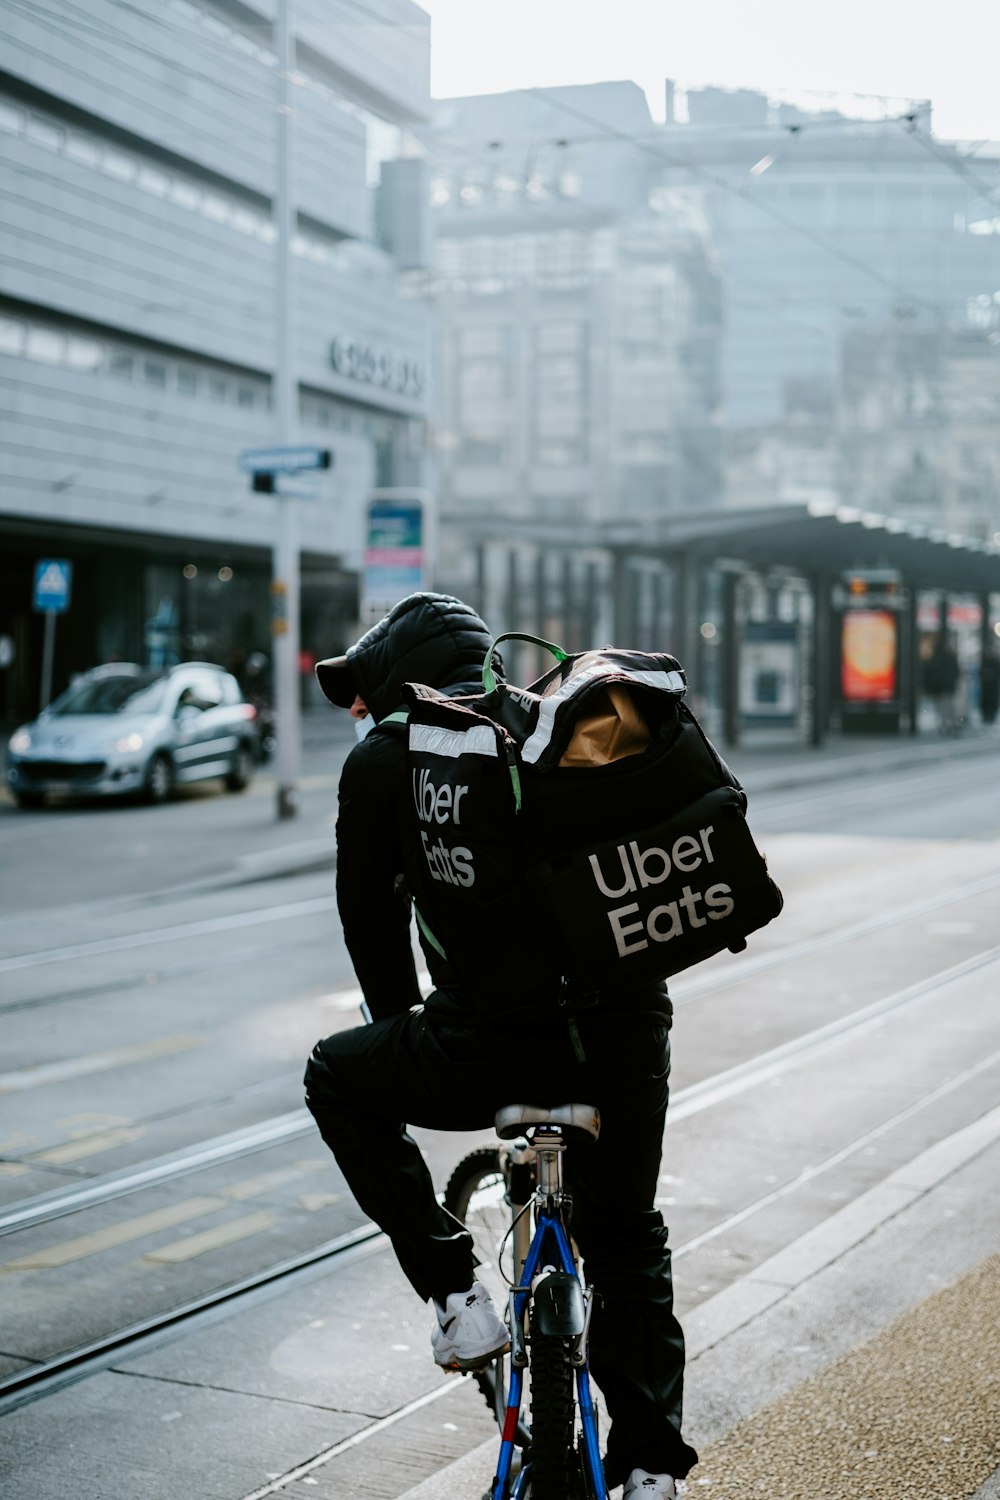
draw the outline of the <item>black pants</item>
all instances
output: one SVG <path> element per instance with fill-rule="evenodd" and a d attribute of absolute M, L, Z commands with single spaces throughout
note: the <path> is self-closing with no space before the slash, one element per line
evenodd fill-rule
<path fill-rule="evenodd" d="M 664 1016 L 590 1011 L 578 1018 L 586 1062 L 578 1062 L 566 1024 L 490 1031 L 435 1010 L 433 997 L 424 1010 L 331 1036 L 317 1044 L 306 1070 L 307 1103 L 361 1208 L 387 1233 L 404 1272 L 421 1298 L 444 1297 L 471 1284 L 475 1265 L 471 1235 L 438 1205 L 425 1161 L 403 1124 L 446 1130 L 485 1129 L 501 1104 L 583 1102 L 599 1107 L 602 1125 L 598 1143 L 573 1147 L 566 1155 L 566 1178 L 573 1197 L 573 1232 L 584 1259 L 586 1279 L 598 1290 L 590 1337 L 591 1370 L 604 1395 L 611 1422 L 607 1450 L 609 1485 L 621 1484 L 634 1466 L 683 1478 L 698 1458 L 681 1437 L 684 1348 L 682 1331 L 674 1315 L 668 1233 L 654 1205 L 668 1092 L 669 1024 Z"/>

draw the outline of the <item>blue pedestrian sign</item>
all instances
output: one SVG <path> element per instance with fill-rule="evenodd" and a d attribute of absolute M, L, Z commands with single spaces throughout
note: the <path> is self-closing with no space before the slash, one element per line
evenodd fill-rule
<path fill-rule="evenodd" d="M 35 564 L 33 610 L 47 614 L 61 614 L 69 609 L 72 574 L 72 563 L 68 560 L 42 559 Z"/>

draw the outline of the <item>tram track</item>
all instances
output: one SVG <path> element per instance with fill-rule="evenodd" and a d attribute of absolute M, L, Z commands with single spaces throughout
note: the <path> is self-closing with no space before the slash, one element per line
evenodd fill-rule
<path fill-rule="evenodd" d="M 780 966 L 960 902 L 1000 886 L 1000 871 L 899 906 L 762 954 L 741 957 L 739 966 L 730 974 L 709 973 L 673 983 L 670 993 L 678 1005 L 711 990 L 727 988 L 757 973 Z M 333 908 L 334 898 L 321 897 L 273 908 L 258 909 L 162 928 L 41 952 L 9 956 L 0 960 L 0 972 L 43 965 L 63 959 L 88 957 L 226 930 L 233 930 L 265 920 L 290 919 Z M 118 992 L 147 982 L 136 975 L 0 1004 L 0 1014 L 87 998 L 101 993 Z M 211 968 L 252 961 L 263 951 L 270 955 L 286 947 L 298 947 L 298 940 L 177 965 L 156 972 L 159 983 Z"/>
<path fill-rule="evenodd" d="M 336 909 L 336 898 L 330 894 L 156 927 L 42 949 L 0 956 L 0 974 L 149 947 L 166 942 L 178 942 L 322 913 Z M 919 769 L 900 772 L 889 786 L 839 782 L 799 797 L 795 788 L 751 794 L 751 819 L 755 815 L 762 823 L 797 821 L 810 812 L 831 811 L 841 815 L 852 809 L 899 805 L 940 786 L 940 775 Z M 996 778 L 992 766 L 985 766 L 977 776 L 963 766 L 963 787 L 970 788 L 992 786 Z M 46 1004 L 58 997 L 44 997 Z M 14 1008 L 26 1002 L 14 1002 Z M 73 992 L 63 992 L 68 999 Z"/>
<path fill-rule="evenodd" d="M 207 1140 L 186 1151 L 176 1152 L 68 1190 L 56 1189 L 14 1204 L 0 1214 L 0 1236 L 132 1193 L 241 1156 L 249 1155 L 313 1131 L 312 1119 L 304 1109 L 283 1114 L 242 1131 Z M 742 958 L 731 969 L 679 981 L 670 987 L 675 1008 L 737 985 L 752 977 L 810 957 L 1000 887 L 1000 872 L 941 893 L 894 908 L 766 953 Z M 773 1049 L 772 1062 L 782 1055 L 794 1056 L 812 1037 L 841 1035 L 900 1003 L 894 996 Z M 709 1078 L 676 1095 L 670 1112 L 675 1120 L 686 1098 L 686 1108 L 693 1108 L 696 1097 L 710 1096 L 719 1085 Z M 758 1060 L 752 1059 L 730 1071 L 735 1088 L 741 1075 L 751 1076 Z M 910 989 L 917 996 L 938 982 L 936 975 Z M 958 964 L 986 962 L 997 950 L 985 950 L 986 954 Z M 356 994 L 360 1004 L 360 992 L 349 986 L 343 993 L 346 1003 Z"/>
<path fill-rule="evenodd" d="M 132 1356 L 261 1298 L 296 1286 L 304 1279 L 350 1263 L 351 1257 L 379 1249 L 386 1240 L 374 1224 L 363 1225 L 348 1233 L 190 1301 L 0 1379 L 0 1415 L 105 1368 L 119 1358 Z M 671 1105 L 671 1124 L 730 1100 L 878 1024 L 888 1015 L 1000 960 L 998 945 L 837 1021 L 818 1028 L 677 1093 Z M 31 1200 L 8 1211 L 0 1222 L 0 1232 L 9 1233 L 175 1178 L 254 1152 L 314 1130 L 312 1118 L 303 1110 L 282 1115 L 253 1129 L 200 1143 L 199 1147 L 57 1196 L 46 1203 Z M 675 1250 L 675 1255 L 686 1255 L 832 1168 L 905 1120 L 1000 1062 L 1000 1053 L 994 1053 L 951 1078 L 776 1189 L 740 1209 Z"/>
<path fill-rule="evenodd" d="M 351 1264 L 361 1254 L 373 1253 L 386 1239 L 377 1227 L 369 1223 L 341 1236 L 163 1313 L 156 1314 L 66 1353 L 28 1367 L 0 1380 L 0 1416 L 30 1401 L 41 1399 L 70 1384 L 103 1370 L 120 1357 L 133 1357 L 163 1343 L 170 1337 L 204 1327 L 218 1317 L 228 1315 L 236 1303 L 243 1309 L 280 1291 L 284 1292 L 327 1270 L 330 1263 Z"/>

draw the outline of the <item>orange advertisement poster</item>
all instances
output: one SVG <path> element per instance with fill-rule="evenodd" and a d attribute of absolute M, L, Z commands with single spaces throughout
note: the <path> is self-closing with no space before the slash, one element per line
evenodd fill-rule
<path fill-rule="evenodd" d="M 891 612 L 882 610 L 859 610 L 846 613 L 843 618 L 841 663 L 842 691 L 844 700 L 852 702 L 890 701 L 896 697 L 897 658 L 896 620 Z"/>

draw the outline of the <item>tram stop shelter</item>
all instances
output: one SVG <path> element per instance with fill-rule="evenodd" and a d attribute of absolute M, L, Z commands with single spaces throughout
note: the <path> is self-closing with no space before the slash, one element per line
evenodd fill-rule
<path fill-rule="evenodd" d="M 1000 590 L 1000 545 L 909 520 L 819 501 L 748 509 L 710 509 L 623 520 L 576 521 L 572 527 L 537 514 L 519 517 L 458 514 L 451 518 L 466 550 L 477 558 L 478 596 L 486 616 L 543 636 L 557 630 L 573 650 L 600 637 L 655 648 L 665 640 L 688 670 L 691 684 L 709 685 L 727 743 L 737 745 L 742 731 L 741 670 L 750 634 L 747 601 L 754 589 L 774 596 L 791 583 L 801 611 L 795 643 L 798 697 L 804 711 L 794 721 L 814 745 L 822 745 L 838 715 L 842 727 L 917 732 L 921 674 L 918 594 L 937 593 L 946 611 L 950 596 L 974 597 L 980 605 L 982 651 L 998 646 L 990 624 Z M 892 713 L 847 714 L 842 689 L 842 634 L 846 589 L 866 577 L 885 580 L 884 593 L 853 604 L 891 610 L 894 629 L 894 703 L 877 705 Z"/>
<path fill-rule="evenodd" d="M 917 594 L 926 591 L 979 598 L 983 650 L 990 640 L 991 594 L 1000 593 L 1000 545 L 912 521 L 830 503 L 813 501 L 751 510 L 732 509 L 678 515 L 648 524 L 611 525 L 603 528 L 603 542 L 615 556 L 615 625 L 626 626 L 628 603 L 627 569 L 629 557 L 657 555 L 670 565 L 674 584 L 675 651 L 682 662 L 697 660 L 699 581 L 707 567 L 722 572 L 721 693 L 725 738 L 733 745 L 740 737 L 740 584 L 747 574 L 766 576 L 779 572 L 804 580 L 812 597 L 812 625 L 804 675 L 811 695 L 810 739 L 819 746 L 829 732 L 841 651 L 836 634 L 840 595 L 850 575 L 892 574 L 898 580 L 896 606 L 900 612 L 900 690 L 903 714 L 911 733 L 916 733 L 920 675 Z"/>

